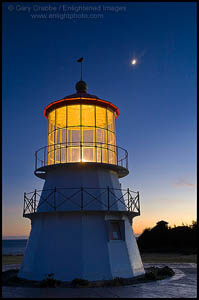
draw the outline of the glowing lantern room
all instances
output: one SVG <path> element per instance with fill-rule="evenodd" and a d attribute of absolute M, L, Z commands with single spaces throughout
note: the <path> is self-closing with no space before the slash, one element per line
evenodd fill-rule
<path fill-rule="evenodd" d="M 100 99 L 98 97 L 86 93 L 87 86 L 85 82 L 81 81 L 76 84 L 77 93 L 66 97 L 60 100 L 51 103 L 45 108 L 44 113 L 45 116 L 48 120 L 48 145 L 46 150 L 47 158 L 47 165 L 64 163 L 85 162 L 92 162 L 112 164 L 117 164 L 116 132 L 115 131 L 115 120 L 119 114 L 118 108 L 110 102 Z"/>

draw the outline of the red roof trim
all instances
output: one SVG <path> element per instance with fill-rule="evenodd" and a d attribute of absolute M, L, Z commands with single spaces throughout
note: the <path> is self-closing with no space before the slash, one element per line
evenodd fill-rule
<path fill-rule="evenodd" d="M 69 102 L 73 101 L 77 101 L 77 103 L 80 102 L 76 100 L 80 100 L 82 104 L 82 99 L 84 100 L 88 100 L 90 102 L 94 101 L 96 105 L 98 103 L 104 104 L 104 105 L 109 107 L 115 111 L 116 113 L 116 120 L 119 115 L 119 110 L 115 105 L 110 102 L 97 98 L 81 97 L 77 97 L 75 98 L 64 98 L 53 102 L 46 106 L 44 110 L 44 115 L 48 120 L 47 113 L 48 115 L 48 110 L 52 107 L 57 105 L 55 104 L 58 104 L 62 102 L 65 102 L 69 101 Z"/>

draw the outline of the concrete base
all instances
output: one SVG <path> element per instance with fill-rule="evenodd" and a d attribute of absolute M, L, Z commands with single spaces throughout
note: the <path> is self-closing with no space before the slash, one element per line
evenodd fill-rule
<path fill-rule="evenodd" d="M 43 280 L 49 273 L 54 273 L 54 278 L 63 281 L 70 281 L 76 278 L 83 278 L 91 281 L 98 280 L 108 280 L 117 277 L 122 277 L 127 278 L 142 275 L 145 273 L 137 245 L 128 216 L 109 215 L 101 213 L 71 212 L 71 214 L 67 214 L 63 212 L 39 213 L 34 215 L 31 220 L 32 226 L 29 239 L 20 271 L 18 276 L 30 280 Z M 110 240 L 109 224 L 111 220 L 123 220 L 124 227 L 122 240 Z"/>

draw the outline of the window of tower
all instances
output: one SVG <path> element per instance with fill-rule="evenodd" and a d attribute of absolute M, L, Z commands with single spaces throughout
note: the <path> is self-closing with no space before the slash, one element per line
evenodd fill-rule
<path fill-rule="evenodd" d="M 121 222 L 119 221 L 111 221 L 110 224 L 110 240 L 122 240 L 121 227 Z"/>

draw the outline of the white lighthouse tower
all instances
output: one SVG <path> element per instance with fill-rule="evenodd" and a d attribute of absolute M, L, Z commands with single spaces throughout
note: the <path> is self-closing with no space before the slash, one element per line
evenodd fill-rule
<path fill-rule="evenodd" d="M 128 278 L 144 274 L 144 269 L 132 228 L 132 221 L 133 217 L 140 215 L 139 194 L 128 189 L 121 189 L 119 179 L 128 175 L 128 152 L 116 145 L 116 138 L 115 121 L 119 114 L 118 108 L 110 102 L 87 93 L 87 84 L 81 80 L 76 85 L 76 93 L 49 104 L 44 110 L 44 114 L 48 121 L 48 145 L 35 152 L 35 175 L 45 180 L 43 190 L 36 190 L 30 193 L 24 193 L 24 207 L 23 216 L 31 219 L 31 230 L 21 268 L 18 277 L 34 280 L 42 280 L 50 273 L 54 273 L 54 278 L 59 280 L 70 281 L 77 277 L 90 280 L 107 280 L 116 277 Z"/>

